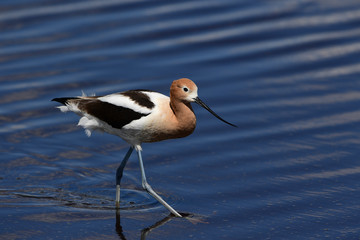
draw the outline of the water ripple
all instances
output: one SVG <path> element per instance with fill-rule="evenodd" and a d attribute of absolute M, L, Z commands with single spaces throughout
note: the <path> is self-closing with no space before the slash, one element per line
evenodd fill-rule
<path fill-rule="evenodd" d="M 192 78 L 198 84 L 200 97 L 225 119 L 238 125 L 236 129 L 225 125 L 198 106 L 194 106 L 198 121 L 196 131 L 187 138 L 144 145 L 144 160 L 149 181 L 176 209 L 208 216 L 206 224 L 189 225 L 183 220 L 170 222 L 155 238 L 204 238 L 231 239 L 235 236 L 258 239 L 281 238 L 285 236 L 355 239 L 359 232 L 358 221 L 359 163 L 360 83 L 359 38 L 360 6 L 358 1 L 319 0 L 263 1 L 173 1 L 169 2 L 115 0 L 95 1 L 6 1 L 0 5 L 0 132 L 2 160 L 1 164 L 0 191 L 3 225 L 0 236 L 14 236 L 32 220 L 52 222 L 53 226 L 38 224 L 39 234 L 50 235 L 48 229 L 65 229 L 63 238 L 88 238 L 95 231 L 110 239 L 114 238 L 106 227 L 114 225 L 108 216 L 80 216 L 91 213 L 114 211 L 115 171 L 128 144 L 110 135 L 95 134 L 89 139 L 77 125 L 78 116 L 61 114 L 50 100 L 55 97 L 82 95 L 81 91 L 98 95 L 131 89 L 151 89 L 167 94 L 172 80 L 182 77 Z M 123 218 L 124 232 L 133 238 L 144 223 L 152 227 L 155 214 L 167 214 L 165 209 L 140 188 L 141 183 L 137 161 L 134 155 L 125 169 L 121 211 L 124 217 L 135 209 L 143 223 Z M 77 225 L 62 225 L 61 216 L 67 220 L 74 216 L 87 221 Z M 142 217 L 144 212 L 151 212 L 151 217 Z"/>

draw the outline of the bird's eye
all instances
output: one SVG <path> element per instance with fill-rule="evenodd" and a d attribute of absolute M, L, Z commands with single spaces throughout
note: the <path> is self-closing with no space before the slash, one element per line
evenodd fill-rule
<path fill-rule="evenodd" d="M 184 92 L 188 92 L 190 90 L 186 87 L 183 88 Z"/>

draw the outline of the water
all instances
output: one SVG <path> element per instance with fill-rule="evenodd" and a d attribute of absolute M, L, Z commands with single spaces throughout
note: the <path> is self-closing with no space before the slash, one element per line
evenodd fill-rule
<path fill-rule="evenodd" d="M 360 232 L 359 222 L 360 132 L 360 5 L 359 1 L 312 0 L 262 1 L 65 1 L 27 1 L 18 0 L 0 2 L 0 150 L 1 154 L 0 175 L 0 239 L 326 239 L 358 239 Z M 172 80 L 187 76 L 197 82 L 200 97 L 223 118 L 239 126 L 235 129 L 223 123 L 198 106 L 193 106 L 198 118 L 197 130 L 187 138 L 143 145 L 145 167 L 149 182 L 177 211 L 189 214 L 187 219 L 170 218 L 166 209 L 142 190 L 138 162 L 134 154 L 130 159 L 124 174 L 120 215 L 115 212 L 115 170 L 128 148 L 127 144 L 117 137 L 98 133 L 89 138 L 76 125 L 79 118 L 74 114 L 61 114 L 51 98 L 95 93 L 99 95 L 131 89 L 151 89 L 167 94 Z"/>

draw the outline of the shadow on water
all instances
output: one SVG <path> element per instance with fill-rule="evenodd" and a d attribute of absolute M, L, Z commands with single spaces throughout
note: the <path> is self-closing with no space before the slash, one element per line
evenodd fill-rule
<path fill-rule="evenodd" d="M 141 235 L 140 240 L 145 240 L 150 232 L 164 225 L 174 219 L 180 219 L 170 213 L 169 215 L 151 225 L 151 226 L 145 228 L 141 230 Z M 125 240 L 127 239 L 125 236 L 123 228 L 121 225 L 121 221 L 120 212 L 118 209 L 116 212 L 116 219 L 115 228 L 116 232 L 120 238 L 121 240 Z M 203 219 L 196 217 L 193 214 L 180 212 L 180 214 L 184 217 L 181 219 L 185 219 L 189 221 L 194 224 L 199 223 L 204 223 Z"/>
<path fill-rule="evenodd" d="M 115 211 L 115 230 L 120 239 L 124 240 L 127 239 L 125 235 L 126 229 L 124 230 L 121 224 L 121 211 L 130 211 L 143 210 L 148 211 L 152 208 L 151 204 L 147 205 L 142 205 L 136 204 L 132 201 L 122 202 L 121 209 L 115 209 L 114 201 L 111 201 L 111 205 L 97 205 L 96 200 L 99 200 L 99 197 L 95 197 L 87 194 L 72 193 L 59 189 L 55 190 L 56 194 L 55 196 L 49 189 L 37 189 L 37 192 L 33 191 L 31 192 L 21 192 L 1 191 L 1 195 L 12 195 L 16 198 L 21 199 L 20 202 L 24 202 L 23 199 L 27 199 L 32 202 L 33 205 L 41 205 L 45 202 L 49 205 L 61 205 L 77 209 L 91 210 L 95 210 Z M 170 214 L 158 221 L 157 221 L 149 226 L 144 228 L 140 231 L 140 239 L 145 240 L 152 231 L 164 225 L 173 220 L 187 221 L 193 224 L 206 223 L 205 217 L 191 213 L 179 212 L 183 218 L 179 218 L 170 213 Z M 130 192 L 139 196 L 148 195 L 146 192 L 134 190 L 124 189 L 124 192 Z M 49 214 L 48 218 L 52 218 L 52 214 Z M 17 200 L 12 203 L 16 204 Z M 65 214 L 63 211 L 60 215 Z"/>
<path fill-rule="evenodd" d="M 121 220 L 121 211 L 125 219 L 128 219 L 133 212 L 137 212 L 135 219 L 139 218 L 142 219 L 143 214 L 147 212 L 153 208 L 155 204 L 142 205 L 136 204 L 132 201 L 123 201 L 120 209 L 115 209 L 115 203 L 113 200 L 106 203 L 109 205 L 99 204 L 98 201 L 102 197 L 85 194 L 73 193 L 60 189 L 43 189 L 37 189 L 17 191 L 9 191 L 1 190 L 0 195 L 3 196 L 7 195 L 14 199 L 12 202 L 8 202 L 6 204 L 15 206 L 26 202 L 27 207 L 46 206 L 65 206 L 68 210 L 55 213 L 43 214 L 37 215 L 37 214 L 28 216 L 27 218 L 38 221 L 52 222 L 75 221 L 80 221 L 84 218 L 92 219 L 101 218 L 111 218 L 109 217 L 100 217 L 95 213 L 99 211 L 100 215 L 104 214 L 108 216 L 107 212 L 115 212 L 115 231 L 121 240 L 127 239 L 126 234 L 127 230 L 122 227 Z M 152 231 L 174 220 L 185 221 L 195 225 L 200 223 L 207 224 L 205 216 L 201 216 L 193 213 L 179 212 L 182 216 L 182 218 L 178 218 L 171 213 L 147 227 L 143 228 L 139 233 L 141 239 L 146 239 Z M 124 195 L 137 195 L 138 200 L 139 199 L 144 196 L 148 196 L 147 192 L 130 189 L 124 189 Z M 69 208 L 81 210 L 80 213 L 75 210 L 69 212 Z M 88 214 L 93 211 L 95 217 L 89 217 Z M 85 216 L 81 215 L 82 210 L 85 210 Z M 102 203 L 106 202 L 105 199 Z"/>

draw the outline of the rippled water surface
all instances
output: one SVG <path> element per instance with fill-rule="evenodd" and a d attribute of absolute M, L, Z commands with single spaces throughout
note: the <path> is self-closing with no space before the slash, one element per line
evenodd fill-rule
<path fill-rule="evenodd" d="M 0 2 L 0 210 L 0 239 L 326 239 L 358 239 L 360 232 L 360 160 L 360 4 L 359 0 L 198 1 L 57 1 L 41 0 L 31 1 L 16 0 Z M 115 170 L 129 147 L 118 137 L 95 132 L 89 139 L 77 125 L 78 115 L 61 113 L 50 100 L 55 97 L 76 96 L 86 93 L 100 95 L 131 89 L 149 89 L 168 94 L 171 81 L 182 77 L 192 78 L 199 87 L 199 96 L 221 116 L 239 127 L 235 129 L 223 123 L 198 106 L 193 106 L 199 122 L 196 131 L 187 138 L 143 145 L 144 164 L 149 182 L 158 193 L 179 212 L 189 214 L 186 219 L 172 218 L 164 207 L 142 190 L 138 161 L 135 154 L 130 158 L 123 177 L 120 215 L 115 212 Z"/>

